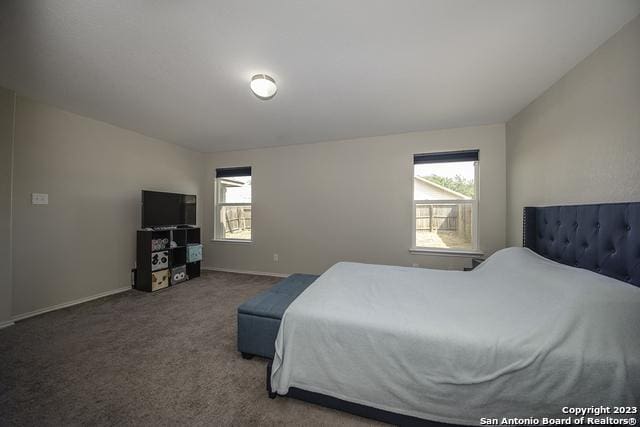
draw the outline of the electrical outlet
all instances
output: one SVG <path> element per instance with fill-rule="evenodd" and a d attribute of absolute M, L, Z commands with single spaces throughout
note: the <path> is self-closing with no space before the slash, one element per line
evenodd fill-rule
<path fill-rule="evenodd" d="M 278 262 L 279 260 L 279 255 L 276 253 L 274 253 L 273 256 L 273 260 L 274 262 Z"/>
<path fill-rule="evenodd" d="M 48 205 L 48 194 L 40 193 L 32 193 L 32 205 Z"/>
<path fill-rule="evenodd" d="M 419 264 L 415 263 L 414 264 L 413 262 L 412 267 L 416 268 L 420 267 Z"/>

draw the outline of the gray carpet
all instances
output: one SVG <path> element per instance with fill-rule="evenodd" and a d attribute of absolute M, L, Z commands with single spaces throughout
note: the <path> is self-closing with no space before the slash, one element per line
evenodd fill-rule
<path fill-rule="evenodd" d="M 287 398 L 269 399 L 265 389 L 266 359 L 243 360 L 236 350 L 236 307 L 245 300 L 277 282 L 279 278 L 214 272 L 207 272 L 200 278 L 154 294 L 130 291 L 28 319 L 0 331 L 0 425 L 301 425 L 358 425 L 373 424 L 370 420 Z"/>

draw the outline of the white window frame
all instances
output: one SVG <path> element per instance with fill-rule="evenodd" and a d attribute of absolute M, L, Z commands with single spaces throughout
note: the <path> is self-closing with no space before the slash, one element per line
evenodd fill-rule
<path fill-rule="evenodd" d="M 411 198 L 412 202 L 411 207 L 411 215 L 412 219 L 411 224 L 411 242 L 410 253 L 421 253 L 457 256 L 480 256 L 484 254 L 479 248 L 479 238 L 478 227 L 480 190 L 479 179 L 479 161 L 474 161 L 474 198 L 470 200 L 414 200 L 415 190 L 415 162 L 411 163 L 411 179 L 412 185 Z M 420 247 L 416 246 L 416 207 L 420 204 L 469 204 L 470 202 L 472 206 L 472 249 L 461 249 L 430 247 Z"/>
<path fill-rule="evenodd" d="M 253 209 L 252 205 L 253 199 L 253 177 L 251 174 L 251 203 L 218 203 L 218 180 L 223 178 L 214 178 L 214 186 L 213 190 L 214 194 L 213 207 L 213 237 L 210 241 L 232 243 L 249 244 L 253 243 L 254 236 L 253 229 L 254 224 L 253 219 Z M 226 206 L 251 206 L 252 215 L 251 222 L 251 239 L 230 239 L 223 236 L 218 236 L 219 222 L 219 208 Z"/>

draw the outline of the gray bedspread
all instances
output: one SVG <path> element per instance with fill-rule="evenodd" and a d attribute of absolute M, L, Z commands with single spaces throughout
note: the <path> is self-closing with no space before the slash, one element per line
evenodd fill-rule
<path fill-rule="evenodd" d="M 640 399 L 640 289 L 601 275 L 555 263 L 523 248 L 510 248 L 497 252 L 472 272 L 460 272 L 350 263 L 339 263 L 330 268 L 291 304 L 284 315 L 277 338 L 272 380 L 273 389 L 282 395 L 294 387 L 393 412 L 450 423 L 478 425 L 481 417 L 567 417 L 560 410 L 565 406 L 616 405 L 637 405 Z"/>

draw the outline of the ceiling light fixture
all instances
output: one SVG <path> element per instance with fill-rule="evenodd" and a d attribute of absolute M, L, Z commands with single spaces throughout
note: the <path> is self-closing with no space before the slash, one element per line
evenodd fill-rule
<path fill-rule="evenodd" d="M 264 100 L 268 100 L 274 97 L 277 91 L 277 87 L 275 81 L 271 76 L 264 74 L 257 74 L 252 77 L 250 85 L 251 89 L 256 96 L 260 99 Z"/>

